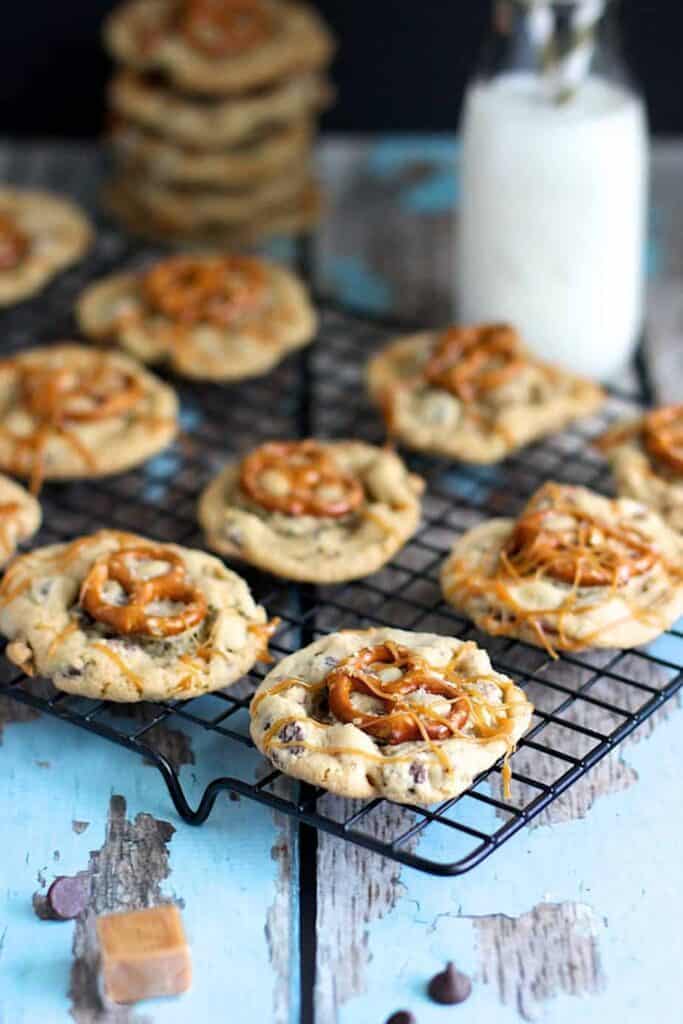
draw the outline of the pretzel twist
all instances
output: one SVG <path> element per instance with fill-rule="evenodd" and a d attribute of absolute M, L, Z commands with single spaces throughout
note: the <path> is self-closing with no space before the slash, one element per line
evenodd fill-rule
<path fill-rule="evenodd" d="M 177 635 L 199 624 L 206 617 L 207 605 L 202 591 L 188 579 L 185 565 L 180 555 L 163 547 L 146 547 L 142 546 L 122 549 L 104 556 L 95 562 L 83 583 L 80 594 L 80 604 L 93 618 L 111 627 L 118 633 L 165 637 Z M 143 559 L 165 562 L 169 568 L 161 574 L 146 580 L 135 573 L 135 564 Z M 165 600 L 185 605 L 184 610 L 166 615 L 148 613 L 149 604 Z M 129 600 L 123 605 L 112 603 L 103 592 L 106 584 L 113 581 L 119 583 Z"/>
<path fill-rule="evenodd" d="M 652 455 L 677 473 L 683 474 L 683 405 L 671 405 L 653 411 L 646 415 L 644 422 L 644 439 L 646 447 Z"/>
<path fill-rule="evenodd" d="M 365 648 L 341 663 L 326 678 L 330 709 L 340 721 L 352 723 L 366 733 L 392 745 L 424 739 L 437 740 L 445 739 L 461 730 L 469 715 L 469 703 L 460 686 L 438 675 L 421 656 L 400 645 L 387 642 L 371 647 Z M 404 698 L 418 689 L 442 697 L 450 703 L 450 709 L 445 715 L 431 716 L 417 704 L 408 703 Z M 352 705 L 353 692 L 366 694 L 378 699 L 383 706 L 384 714 L 363 712 Z M 389 667 L 398 669 L 401 674 L 396 680 L 389 682 L 382 681 L 379 671 Z"/>
<path fill-rule="evenodd" d="M 23 405 L 32 416 L 46 423 L 56 424 L 97 421 L 123 414 L 135 405 L 144 393 L 141 385 L 132 373 L 100 364 L 90 368 L 46 368 L 27 366 L 21 373 L 19 387 Z"/>
<path fill-rule="evenodd" d="M 9 271 L 17 268 L 27 255 L 30 248 L 30 239 L 20 228 L 13 218 L 5 213 L 0 213 L 0 271 Z"/>
<path fill-rule="evenodd" d="M 307 515 L 318 517 L 340 517 L 358 508 L 364 500 L 363 486 L 356 477 L 341 470 L 330 451 L 314 440 L 287 442 L 269 442 L 262 445 L 243 460 L 240 469 L 240 482 L 242 490 L 255 502 L 265 508 L 292 516 Z M 272 472 L 286 481 L 285 493 L 278 493 L 266 486 L 263 475 Z"/>
<path fill-rule="evenodd" d="M 517 332 L 505 325 L 488 325 L 475 327 L 451 327 L 441 334 L 425 368 L 424 375 L 428 383 L 452 392 L 463 402 L 470 403 L 480 400 L 489 392 L 498 389 L 523 369 L 526 363 Z"/>
<path fill-rule="evenodd" d="M 658 559 L 658 555 L 651 545 L 638 531 L 627 526 L 613 527 L 583 512 L 571 503 L 565 502 L 555 506 L 529 507 L 518 520 L 502 552 L 503 565 L 513 574 L 526 577 L 540 572 L 566 583 L 583 587 L 620 586 L 651 569 Z M 562 517 L 561 525 L 550 521 Z"/>
<path fill-rule="evenodd" d="M 223 328 L 229 326 L 258 309 L 267 298 L 267 276 L 263 265 L 257 260 L 242 255 L 231 255 L 207 259 L 197 259 L 190 256 L 176 256 L 160 262 L 142 277 L 142 294 L 151 308 L 179 324 L 188 325 L 204 322 Z"/>

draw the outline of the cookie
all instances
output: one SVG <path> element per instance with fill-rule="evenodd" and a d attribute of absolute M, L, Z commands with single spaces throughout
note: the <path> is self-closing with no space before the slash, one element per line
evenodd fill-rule
<path fill-rule="evenodd" d="M 533 708 L 519 687 L 492 668 L 488 655 L 471 642 L 425 633 L 416 633 L 384 627 L 366 630 L 347 630 L 324 637 L 281 661 L 264 679 L 251 702 L 251 734 L 257 748 L 282 772 L 348 798 L 384 797 L 400 803 L 429 804 L 457 796 L 470 786 L 474 778 L 502 757 L 507 758 L 530 723 Z"/>
<path fill-rule="evenodd" d="M 231 685 L 267 653 L 267 642 L 272 629 L 262 608 L 254 603 L 246 583 L 214 557 L 205 553 L 109 529 L 65 543 L 39 548 L 15 560 L 0 586 L 0 631 L 10 640 L 5 654 L 27 674 L 48 677 L 60 690 L 86 697 L 121 702 L 183 700 Z"/>
<path fill-rule="evenodd" d="M 227 4 L 207 0 L 128 0 L 113 11 L 105 25 L 105 43 L 111 55 L 125 65 L 140 71 L 161 71 L 173 85 L 188 93 L 232 95 L 265 88 L 291 76 L 318 70 L 328 64 L 334 51 L 331 36 L 317 13 L 308 6 L 283 0 L 240 0 Z"/>
<path fill-rule="evenodd" d="M 319 583 L 336 583 L 370 575 L 391 559 L 417 529 L 420 521 L 420 497 L 425 483 L 418 477 L 408 472 L 400 458 L 392 452 L 358 441 L 276 441 L 263 444 L 240 462 L 231 463 L 211 482 L 201 496 L 198 515 L 210 547 L 224 555 L 239 558 L 286 579 Z"/>
<path fill-rule="evenodd" d="M 196 379 L 237 380 L 267 372 L 289 352 L 310 342 L 316 329 L 316 317 L 303 284 L 288 269 L 250 256 L 205 254 L 173 256 L 145 270 L 113 274 L 88 287 L 78 301 L 76 312 L 81 331 L 95 340 L 113 340 L 145 362 L 169 361 L 177 372 Z"/>
<path fill-rule="evenodd" d="M 70 343 L 28 350 L 0 361 L 0 467 L 13 475 L 30 478 L 33 492 L 38 491 L 43 480 L 93 477 L 112 474 L 139 464 L 168 445 L 177 433 L 177 398 L 171 389 L 128 357 L 117 353 L 99 352 L 89 347 Z"/>
<path fill-rule="evenodd" d="M 408 447 L 474 463 L 494 463 L 527 443 L 561 429 L 573 420 L 596 410 L 604 400 L 604 393 L 596 384 L 530 357 L 515 330 L 509 326 L 493 324 L 468 327 L 452 327 L 440 332 L 427 331 L 397 339 L 370 361 L 368 375 L 370 394 L 382 409 L 389 433 Z"/>
<path fill-rule="evenodd" d="M 490 519 L 469 530 L 457 541 L 442 570 L 442 590 L 447 601 L 472 619 L 479 628 L 490 634 L 516 637 L 546 649 L 552 654 L 559 650 L 576 651 L 594 647 L 629 648 L 648 642 L 670 627 L 683 612 L 683 540 L 657 515 L 632 499 L 608 499 L 585 488 L 549 482 L 536 492 L 518 519 Z"/>
<path fill-rule="evenodd" d="M 305 121 L 298 121 L 255 136 L 239 145 L 229 147 L 223 150 L 180 147 L 160 136 L 141 130 L 131 123 L 119 122 L 112 131 L 111 140 L 124 168 L 129 167 L 132 173 L 172 184 L 226 187 L 248 187 L 271 180 L 281 174 L 288 174 L 292 169 L 296 175 L 308 161 L 312 136 L 312 125 Z"/>
<path fill-rule="evenodd" d="M 94 234 L 85 215 L 69 200 L 43 191 L 20 189 L 5 186 L 0 189 L 0 306 L 8 306 L 38 292 L 61 270 L 78 261 L 88 248 Z"/>
<path fill-rule="evenodd" d="M 191 226 L 175 226 L 147 208 L 136 193 L 120 180 L 107 186 L 103 199 L 106 206 L 130 234 L 152 241 L 178 245 L 188 248 L 230 248 L 254 244 L 267 238 L 296 236 L 313 228 L 320 220 L 323 209 L 322 195 L 318 187 L 312 184 L 292 200 L 269 208 L 247 222 L 231 223 L 210 222 Z"/>
<path fill-rule="evenodd" d="M 39 529 L 41 522 L 41 509 L 39 503 L 22 487 L 0 473 L 0 568 L 5 565 L 14 553 L 18 544 L 31 538 Z"/>
<path fill-rule="evenodd" d="M 253 230 L 253 224 L 266 219 L 281 208 L 296 205 L 312 184 L 308 169 L 301 165 L 295 172 L 246 187 L 214 188 L 181 186 L 139 175 L 123 174 L 112 181 L 105 192 L 105 204 L 112 193 L 128 197 L 145 219 L 160 225 L 170 232 L 192 235 L 209 228 L 221 227 L 244 233 Z"/>
<path fill-rule="evenodd" d="M 325 79 L 315 74 L 302 75 L 278 82 L 268 89 L 232 98 L 196 99 L 176 92 L 152 76 L 145 76 L 129 70 L 121 70 L 112 80 L 109 91 L 109 102 L 115 114 L 123 119 L 182 147 L 193 147 L 204 150 L 220 150 L 240 143 L 267 129 L 295 121 L 307 120 L 330 104 L 332 88 Z"/>
<path fill-rule="evenodd" d="M 683 533 L 683 404 L 659 408 L 631 422 L 620 424 L 606 432 L 597 442 L 598 446 L 606 455 L 613 469 L 619 494 L 642 502 L 661 515 L 673 529 Z"/>

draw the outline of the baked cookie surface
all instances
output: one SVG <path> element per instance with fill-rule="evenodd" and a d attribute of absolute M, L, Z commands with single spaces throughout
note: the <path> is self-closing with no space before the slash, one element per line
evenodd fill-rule
<path fill-rule="evenodd" d="M 389 433 L 408 447 L 476 463 L 494 463 L 529 442 L 561 429 L 567 423 L 598 408 L 605 396 L 599 386 L 534 359 L 526 352 L 516 331 L 505 325 L 492 324 L 469 327 L 452 327 L 441 332 L 427 331 L 398 339 L 373 357 L 367 370 L 370 395 L 382 409 Z"/>
<path fill-rule="evenodd" d="M 616 480 L 618 493 L 642 502 L 660 514 L 673 529 L 683 533 L 683 404 L 658 408 L 634 421 L 617 425 L 605 433 L 597 443 L 611 464 Z"/>
<path fill-rule="evenodd" d="M 112 80 L 109 91 L 110 104 L 117 115 L 150 131 L 161 134 L 170 141 L 182 146 L 213 150 L 233 145 L 252 138 L 256 133 L 272 126 L 309 118 L 329 104 L 333 92 L 324 78 L 315 74 L 304 74 L 275 83 L 268 89 L 233 98 L 193 99 L 171 89 L 151 76 L 142 75 L 130 70 L 121 70 Z"/>
<path fill-rule="evenodd" d="M 442 588 L 446 600 L 472 619 L 479 628 L 492 635 L 514 636 L 547 649 L 551 654 L 558 650 L 576 651 L 594 647 L 635 647 L 655 638 L 683 615 L 683 540 L 643 504 L 627 499 L 609 499 L 582 487 L 550 483 L 538 489 L 518 519 L 491 519 L 476 526 L 458 539 L 442 570 Z"/>
<path fill-rule="evenodd" d="M 179 146 L 161 136 L 137 128 L 134 124 L 119 122 L 111 132 L 111 140 L 125 167 L 129 167 L 133 173 L 168 182 L 184 185 L 235 187 L 253 185 L 293 171 L 296 175 L 307 161 L 312 137 L 312 125 L 306 121 L 298 121 L 252 138 L 240 145 L 219 149 L 201 150 Z"/>
<path fill-rule="evenodd" d="M 126 355 L 99 351 L 87 346 L 66 343 L 25 351 L 0 361 L 0 467 L 13 475 L 30 478 L 33 492 L 38 491 L 43 480 L 92 477 L 116 473 L 142 462 L 168 445 L 177 433 L 177 400 L 173 390 Z"/>
<path fill-rule="evenodd" d="M 418 527 L 423 480 L 408 472 L 398 455 L 359 441 L 305 442 L 269 442 L 256 449 L 240 462 L 229 464 L 208 486 L 201 496 L 198 515 L 209 545 L 220 553 L 243 560 L 287 579 L 322 583 L 334 583 L 367 576 L 381 567 L 401 548 Z"/>
<path fill-rule="evenodd" d="M 281 661 L 264 679 L 251 702 L 251 735 L 258 749 L 282 772 L 346 797 L 363 798 L 382 796 L 400 803 L 427 804 L 454 797 L 470 786 L 474 778 L 512 750 L 529 725 L 533 709 L 520 688 L 492 668 L 487 654 L 473 643 L 447 637 L 387 628 L 345 631 L 328 635 Z"/>
<path fill-rule="evenodd" d="M 70 542 L 37 549 L 15 560 L 0 586 L 0 631 L 10 639 L 5 654 L 28 674 L 48 677 L 58 689 L 83 696 L 122 702 L 186 699 L 233 684 L 266 652 L 270 630 L 264 610 L 255 604 L 245 582 L 213 556 L 171 544 L 163 544 L 131 534 L 105 530 Z"/>
<path fill-rule="evenodd" d="M 0 306 L 10 305 L 36 293 L 61 270 L 78 261 L 88 248 L 93 236 L 91 225 L 83 212 L 67 199 L 44 191 L 12 188 L 5 186 L 0 188 Z"/>
<path fill-rule="evenodd" d="M 105 26 L 105 42 L 112 56 L 127 66 L 140 70 L 162 71 L 170 81 L 187 92 L 205 94 L 235 94 L 262 88 L 289 76 L 321 68 L 330 60 L 333 48 L 332 38 L 313 8 L 286 0 L 245 0 L 227 5 L 204 0 L 129 0 L 111 13 Z"/>
<path fill-rule="evenodd" d="M 42 515 L 39 503 L 21 486 L 0 473 L 0 568 L 4 566 L 14 553 L 18 544 L 31 538 L 40 527 Z"/>
<path fill-rule="evenodd" d="M 111 213 L 118 218 L 131 234 L 145 239 L 196 248 L 219 247 L 223 249 L 236 246 L 251 245 L 264 239 L 276 236 L 290 237 L 314 227 L 320 220 L 324 205 L 321 191 L 315 183 L 309 181 L 302 190 L 297 184 L 294 194 L 274 203 L 267 203 L 246 219 L 232 220 L 221 215 L 213 216 L 213 206 L 201 211 L 201 218 L 192 216 L 191 202 L 186 194 L 176 192 L 170 212 L 167 205 L 153 191 L 141 188 L 138 179 L 126 180 L 121 176 L 108 185 L 105 190 L 104 201 Z M 181 207 L 174 205 L 180 193 Z M 231 207 L 235 200 L 233 195 L 230 200 Z M 215 202 L 215 196 L 211 196 L 211 204 Z"/>
<path fill-rule="evenodd" d="M 283 267 L 247 256 L 204 254 L 170 257 L 143 271 L 112 274 L 88 287 L 78 301 L 76 313 L 81 330 L 93 340 L 114 341 L 144 362 L 169 361 L 174 370 L 189 377 L 219 380 L 236 380 L 265 373 L 291 351 L 311 342 L 318 322 L 306 290 L 296 276 Z"/>
<path fill-rule="evenodd" d="M 141 174 L 123 173 L 114 179 L 105 195 L 105 200 L 111 202 L 111 194 L 129 196 L 148 217 L 171 230 L 192 234 L 206 228 L 220 226 L 237 230 L 242 226 L 248 227 L 259 218 L 265 218 L 274 211 L 296 204 L 312 185 L 309 169 L 303 165 L 286 174 L 248 185 L 236 185 L 225 188 L 183 185 L 164 181 Z"/>

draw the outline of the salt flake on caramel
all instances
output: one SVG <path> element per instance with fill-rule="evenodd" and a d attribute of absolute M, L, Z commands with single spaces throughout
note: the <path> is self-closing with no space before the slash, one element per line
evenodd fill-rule
<path fill-rule="evenodd" d="M 206 617 L 207 607 L 203 593 L 188 577 L 185 565 L 180 555 L 166 548 L 140 546 L 120 550 L 104 556 L 96 561 L 84 581 L 81 589 L 80 600 L 83 607 L 93 618 L 111 627 L 119 634 L 137 634 L 160 637 L 177 635 L 199 624 Z M 168 568 L 148 579 L 139 571 L 142 562 L 164 563 Z M 169 602 L 182 608 L 165 613 L 150 611 L 150 606 L 159 602 Z M 126 599 L 125 603 L 118 603 L 110 592 L 112 583 L 123 589 Z"/>
<path fill-rule="evenodd" d="M 318 517 L 340 517 L 356 510 L 364 501 L 364 492 L 361 482 L 353 475 L 342 470 L 333 456 L 324 446 L 313 440 L 287 442 L 270 442 L 262 445 L 243 460 L 240 470 L 240 482 L 243 492 L 255 502 L 265 508 L 292 516 L 308 515 Z M 275 478 L 283 483 L 282 492 L 268 483 Z"/>

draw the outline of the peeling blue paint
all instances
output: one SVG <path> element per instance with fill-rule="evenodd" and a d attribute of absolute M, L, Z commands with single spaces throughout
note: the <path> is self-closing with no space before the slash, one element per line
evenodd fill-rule
<path fill-rule="evenodd" d="M 679 978 L 683 941 L 679 925 L 683 911 L 683 892 L 679 884 L 683 821 L 680 791 L 680 739 L 683 710 L 672 707 L 671 716 L 650 739 L 628 748 L 625 757 L 638 774 L 639 783 L 625 791 L 599 798 L 586 819 L 522 832 L 479 868 L 457 880 L 435 879 L 404 868 L 401 874 L 402 895 L 393 911 L 368 927 L 367 993 L 350 1001 L 341 1012 L 340 1024 L 383 1020 L 400 1006 L 414 1010 L 421 1024 L 443 1024 L 444 1009 L 429 1002 L 424 983 L 450 958 L 474 976 L 479 970 L 475 931 L 469 917 L 496 914 L 519 916 L 540 903 L 569 901 L 589 905 L 602 925 L 596 937 L 606 982 L 604 992 L 579 999 L 562 993 L 547 1003 L 543 1019 L 554 1024 L 581 1024 L 600 1019 L 607 1024 L 636 1024 L 655 1019 L 661 1024 L 680 1024 Z M 460 1021 L 519 1022 L 517 1006 L 501 1006 L 494 986 L 475 981 L 473 996 L 456 1011 Z M 448 853 L 429 830 L 420 840 L 420 853 L 439 858 Z M 482 806 L 481 815 L 487 820 L 491 810 Z M 492 821 L 481 820 L 485 830 Z"/>
<path fill-rule="evenodd" d="M 425 215 L 442 213 L 453 209 L 459 198 L 458 176 L 459 156 L 459 146 L 455 139 L 446 137 L 404 138 L 399 137 L 378 142 L 372 149 L 367 160 L 367 171 L 374 177 L 384 181 L 399 179 L 414 169 L 423 172 L 418 181 L 405 184 L 400 191 L 399 202 L 406 209 L 412 212 Z"/>
<path fill-rule="evenodd" d="M 235 1024 L 271 1021 L 274 981 L 263 924 L 275 896 L 277 866 L 270 853 L 278 834 L 269 811 L 249 801 L 220 800 L 208 823 L 199 831 L 178 821 L 160 775 L 130 753 L 46 717 L 27 725 L 7 725 L 0 750 L 0 820 L 3 824 L 2 873 L 0 877 L 0 936 L 6 930 L 0 964 L 0 1021 L 7 1024 L 70 1024 L 68 993 L 73 927 L 70 923 L 39 922 L 31 908 L 32 893 L 40 888 L 36 876 L 41 870 L 48 885 L 57 873 L 72 873 L 87 867 L 89 851 L 103 842 L 110 794 L 119 793 L 126 797 L 128 818 L 144 811 L 171 822 L 178 829 L 168 845 L 172 875 L 162 883 L 163 894 L 183 897 L 183 918 L 193 950 L 194 980 L 191 991 L 180 999 L 140 1003 L 139 1013 L 167 1023 L 216 1020 L 216 1007 Z M 224 745 L 212 737 L 198 756 L 202 770 L 217 775 L 250 770 L 250 762 L 237 766 L 235 758 L 254 759 L 253 752 L 232 746 L 227 764 Z M 189 766 L 181 771 L 191 799 L 197 802 L 204 780 Z M 70 827 L 73 819 L 90 821 L 88 830 L 78 836 Z M 38 760 L 51 762 L 48 771 L 36 766 Z M 53 863 L 52 852 L 60 849 L 59 864 Z"/>

